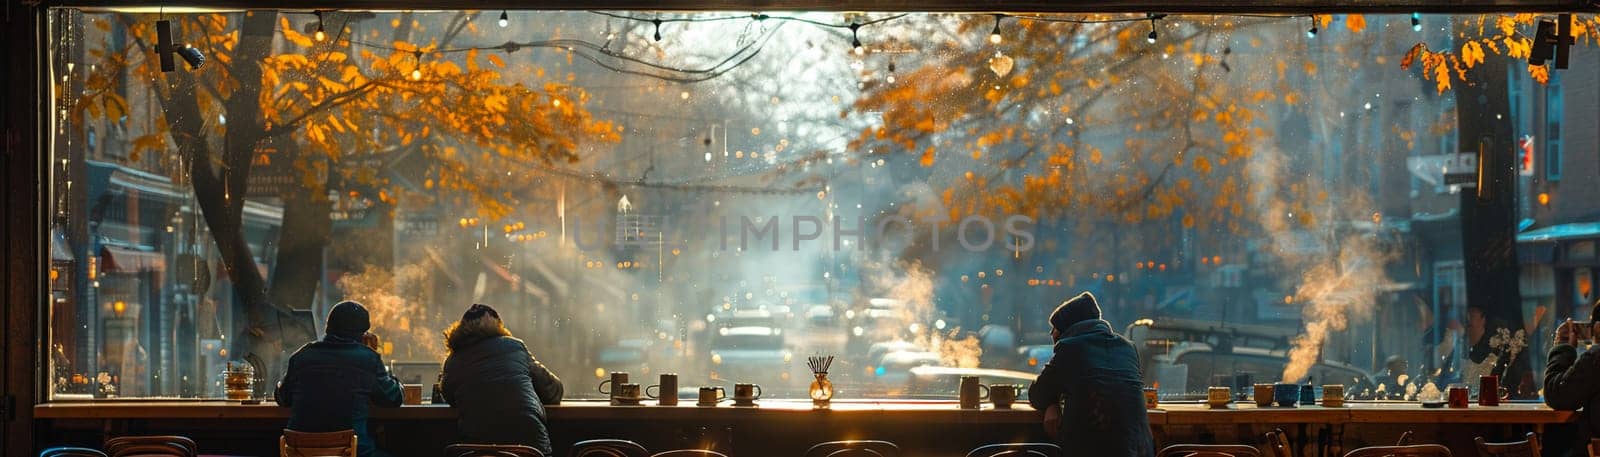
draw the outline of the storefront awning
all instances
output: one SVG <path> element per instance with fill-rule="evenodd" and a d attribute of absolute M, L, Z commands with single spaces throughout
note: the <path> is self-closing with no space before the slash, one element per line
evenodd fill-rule
<path fill-rule="evenodd" d="M 1600 238 L 1600 222 L 1580 222 L 1555 225 L 1518 234 L 1517 239 L 1518 243 L 1550 242 L 1568 240 Z"/>
<path fill-rule="evenodd" d="M 109 273 L 113 272 L 130 273 L 145 271 L 164 271 L 165 263 L 161 253 L 140 251 L 132 249 L 112 246 L 103 246 L 100 253 L 102 264 L 101 270 Z"/>

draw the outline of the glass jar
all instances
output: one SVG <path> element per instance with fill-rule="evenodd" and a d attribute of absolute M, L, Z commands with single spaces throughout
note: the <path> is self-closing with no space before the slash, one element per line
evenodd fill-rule
<path fill-rule="evenodd" d="M 813 402 L 814 406 L 823 407 L 827 406 L 830 402 L 834 394 L 833 386 L 831 382 L 827 377 L 827 372 L 815 373 L 815 380 L 810 384 L 809 391 L 809 395 Z"/>
<path fill-rule="evenodd" d="M 248 400 L 252 398 L 255 373 L 253 366 L 248 363 L 240 362 L 228 362 L 226 371 L 224 373 L 224 384 L 227 400 Z"/>

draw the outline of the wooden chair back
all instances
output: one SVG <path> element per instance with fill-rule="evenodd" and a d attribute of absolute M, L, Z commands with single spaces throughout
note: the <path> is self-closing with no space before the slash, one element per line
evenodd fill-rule
<path fill-rule="evenodd" d="M 78 447 L 53 447 L 42 450 L 38 457 L 108 457 L 104 452 L 95 449 Z"/>
<path fill-rule="evenodd" d="M 1048 457 L 1048 454 L 1035 450 L 1029 450 L 1013 449 L 1011 450 L 1005 450 L 998 453 L 990 455 L 986 457 Z"/>
<path fill-rule="evenodd" d="M 542 452 L 532 447 L 521 445 L 465 444 L 455 444 L 447 446 L 445 453 L 445 457 L 545 457 Z"/>
<path fill-rule="evenodd" d="M 892 442 L 877 440 L 844 440 L 842 441 L 833 441 L 816 444 L 806 451 L 805 457 L 829 457 L 842 450 L 853 449 L 868 449 L 883 457 L 900 457 L 900 448 Z"/>
<path fill-rule="evenodd" d="M 1043 457 L 1064 457 L 1064 451 L 1054 443 L 1000 443 L 981 446 L 970 451 L 966 457 L 1036 456 Z"/>
<path fill-rule="evenodd" d="M 1245 445 L 1212 445 L 1190 444 L 1178 444 L 1166 447 L 1158 453 L 1158 457 L 1261 457 L 1260 451 L 1254 447 Z"/>
<path fill-rule="evenodd" d="M 651 457 L 729 457 L 726 455 L 718 452 L 707 450 L 684 449 L 682 450 L 675 450 L 667 451 L 655 454 Z"/>
<path fill-rule="evenodd" d="M 1385 457 L 1389 456 L 1400 457 L 1452 457 L 1450 450 L 1442 445 L 1432 444 L 1422 444 L 1420 445 L 1396 446 L 1373 446 L 1356 449 L 1346 453 L 1343 457 Z"/>
<path fill-rule="evenodd" d="M 152 435 L 148 436 L 122 436 L 109 439 L 105 442 L 104 447 L 106 454 L 111 457 L 126 456 L 130 447 L 141 446 L 140 452 L 158 452 L 152 446 L 158 446 L 172 449 L 156 455 L 167 455 L 187 457 L 195 457 L 198 453 L 197 444 L 191 439 L 186 437 L 173 435 Z"/>
<path fill-rule="evenodd" d="M 841 449 L 827 455 L 827 457 L 885 457 L 880 453 L 872 449 L 856 448 L 849 448 L 845 449 Z"/>
<path fill-rule="evenodd" d="M 1485 457 L 1541 457 L 1541 448 L 1536 433 L 1528 432 L 1523 441 L 1500 443 L 1490 443 L 1481 437 L 1476 437 L 1474 441 L 1478 450 L 1479 455 Z"/>
<path fill-rule="evenodd" d="M 1407 430 L 1397 439 L 1396 446 L 1404 446 L 1411 445 L 1413 440 L 1414 435 L 1414 431 Z"/>
<path fill-rule="evenodd" d="M 1266 433 L 1264 437 L 1267 444 L 1267 448 L 1272 457 L 1295 457 L 1295 456 L 1286 432 L 1280 428 L 1276 428 Z"/>
<path fill-rule="evenodd" d="M 280 441 L 280 457 L 358 457 L 357 450 L 357 438 L 354 430 L 316 433 L 312 432 L 302 432 L 284 429 Z"/>
<path fill-rule="evenodd" d="M 1591 439 L 1588 445 L 1588 455 L 1591 457 L 1600 457 L 1600 438 Z"/>
<path fill-rule="evenodd" d="M 649 451 L 641 445 L 633 441 L 618 439 L 596 439 L 582 441 L 575 443 L 568 457 L 651 457 Z"/>

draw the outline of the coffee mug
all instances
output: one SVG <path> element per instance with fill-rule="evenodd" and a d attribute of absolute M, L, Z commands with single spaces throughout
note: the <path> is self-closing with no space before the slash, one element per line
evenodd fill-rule
<path fill-rule="evenodd" d="M 747 383 L 735 383 L 733 398 L 736 404 L 750 404 L 761 397 L 761 388 L 759 385 Z"/>
<path fill-rule="evenodd" d="M 979 383 L 979 378 L 976 376 L 961 376 L 959 386 L 959 407 L 963 409 L 979 409 L 981 406 L 981 401 L 989 397 L 989 387 Z"/>
<path fill-rule="evenodd" d="M 1342 407 L 1344 399 L 1344 386 L 1340 384 L 1328 384 L 1322 386 L 1322 405 L 1328 407 Z"/>
<path fill-rule="evenodd" d="M 610 372 L 610 379 L 604 380 L 598 385 L 597 390 L 601 393 L 615 397 L 614 391 L 616 385 L 629 382 L 629 374 L 625 372 Z M 613 389 L 606 389 L 608 384 L 612 385 Z"/>
<path fill-rule="evenodd" d="M 1273 385 L 1274 397 L 1277 404 L 1282 407 L 1294 407 L 1300 395 L 1300 385 L 1291 383 L 1279 383 Z"/>
<path fill-rule="evenodd" d="M 403 384 L 403 404 L 408 405 L 420 405 L 422 400 L 422 384 Z"/>
<path fill-rule="evenodd" d="M 724 388 L 719 386 L 703 386 L 699 388 L 698 401 L 698 406 L 716 406 L 720 401 L 724 400 L 726 396 Z"/>
<path fill-rule="evenodd" d="M 1020 385 L 1010 384 L 997 384 L 989 386 L 989 395 L 993 404 L 996 409 L 1010 409 L 1024 388 Z"/>
<path fill-rule="evenodd" d="M 1274 388 L 1273 384 L 1260 383 L 1253 385 L 1253 392 L 1255 403 L 1258 407 L 1268 407 L 1272 406 L 1274 398 Z"/>
<path fill-rule="evenodd" d="M 1312 406 L 1316 404 L 1317 396 L 1317 389 L 1314 385 L 1306 384 L 1301 387 L 1299 398 L 1299 403 L 1308 406 Z"/>
<path fill-rule="evenodd" d="M 678 374 L 667 373 L 660 375 L 659 384 L 648 386 L 645 392 L 648 397 L 658 400 L 658 405 L 665 406 L 674 406 L 678 404 Z M 653 395 L 648 392 L 651 388 L 658 389 L 658 393 Z"/>
<path fill-rule="evenodd" d="M 637 402 L 641 400 L 641 386 L 636 383 L 624 383 L 622 384 L 617 384 L 615 390 L 617 399 L 623 401 Z"/>
<path fill-rule="evenodd" d="M 1208 394 L 1207 401 L 1208 405 L 1214 408 L 1226 407 L 1232 400 L 1232 395 L 1231 388 L 1223 386 L 1213 386 L 1208 388 Z"/>
<path fill-rule="evenodd" d="M 1143 387 L 1143 393 L 1145 400 L 1145 405 L 1147 409 L 1155 409 L 1159 408 L 1158 389 L 1153 387 Z"/>

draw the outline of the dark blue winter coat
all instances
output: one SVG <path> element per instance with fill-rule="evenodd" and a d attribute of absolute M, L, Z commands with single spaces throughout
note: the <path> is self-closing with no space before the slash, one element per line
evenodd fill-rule
<path fill-rule="evenodd" d="M 1105 457 L 1150 457 L 1156 455 L 1143 396 L 1143 383 L 1135 347 L 1129 340 L 1112 332 L 1108 323 L 1100 318 L 1073 323 L 1055 344 L 1053 355 L 1029 390 L 1030 402 L 1035 409 L 1043 411 L 1057 401 L 1063 402 L 1062 415 L 1056 439 L 1061 448 L 1074 450 L 1073 455 Z"/>
<path fill-rule="evenodd" d="M 329 432 L 353 429 L 358 437 L 358 453 L 364 457 L 375 455 L 375 443 L 368 432 L 367 421 L 370 406 L 399 407 L 403 401 L 401 384 L 387 370 L 378 353 L 356 341 L 329 335 L 324 340 L 310 343 L 300 348 L 290 359 L 286 373 L 276 390 L 276 403 L 292 409 L 287 429 L 305 432 Z"/>
<path fill-rule="evenodd" d="M 465 442 L 493 444 L 519 444 L 537 448 L 546 455 L 553 455 L 544 405 L 560 403 L 564 388 L 559 378 L 535 359 L 522 341 L 509 335 L 464 329 L 450 335 L 449 343 L 451 351 L 443 366 L 441 388 L 450 406 L 457 411 L 459 428 Z"/>

